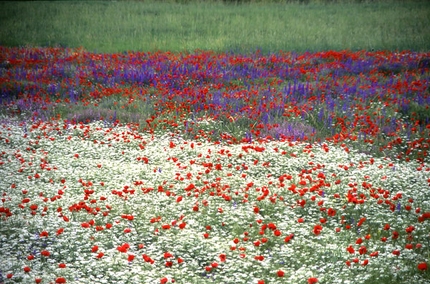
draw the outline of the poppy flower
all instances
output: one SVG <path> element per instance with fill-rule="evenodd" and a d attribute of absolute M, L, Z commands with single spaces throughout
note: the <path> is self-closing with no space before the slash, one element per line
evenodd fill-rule
<path fill-rule="evenodd" d="M 260 255 L 259 256 L 255 256 L 254 259 L 259 261 L 263 261 L 264 260 L 264 256 Z"/>
<path fill-rule="evenodd" d="M 64 228 L 59 228 L 56 233 L 57 236 L 63 233 L 64 232 Z"/>
<path fill-rule="evenodd" d="M 277 272 L 277 276 L 280 277 L 284 277 L 285 273 L 281 270 L 278 270 Z"/>
<path fill-rule="evenodd" d="M 377 257 L 379 254 L 379 252 L 377 251 L 373 252 L 369 255 L 372 257 Z"/>
<path fill-rule="evenodd" d="M 172 267 L 173 266 L 173 262 L 171 261 L 166 261 L 165 264 L 166 267 Z"/>
<path fill-rule="evenodd" d="M 366 253 L 367 252 L 367 248 L 365 246 L 361 246 L 359 249 L 359 254 L 362 255 Z"/>
<path fill-rule="evenodd" d="M 117 247 L 117 250 L 123 253 L 127 252 L 130 247 L 131 246 L 127 243 L 126 243 L 122 244 L 123 245 Z"/>
<path fill-rule="evenodd" d="M 219 257 L 221 262 L 225 262 L 226 260 L 226 254 L 220 254 Z"/>
<path fill-rule="evenodd" d="M 315 224 L 313 231 L 315 235 L 319 235 L 321 232 L 323 228 L 321 225 L 317 224 L 316 226 Z"/>
<path fill-rule="evenodd" d="M 57 279 L 56 277 L 55 283 L 66 283 L 66 279 L 63 277 L 58 277 Z"/>
<path fill-rule="evenodd" d="M 46 256 L 44 257 L 49 257 L 50 256 L 50 252 L 46 250 L 42 250 L 44 251 L 41 251 L 41 255 Z"/>
<path fill-rule="evenodd" d="M 418 264 L 417 267 L 419 270 L 424 271 L 428 269 L 428 266 L 426 262 L 422 262 Z"/>
<path fill-rule="evenodd" d="M 318 282 L 318 279 L 314 277 L 310 277 L 312 278 L 308 278 L 307 282 L 309 283 L 307 284 L 314 284 Z"/>

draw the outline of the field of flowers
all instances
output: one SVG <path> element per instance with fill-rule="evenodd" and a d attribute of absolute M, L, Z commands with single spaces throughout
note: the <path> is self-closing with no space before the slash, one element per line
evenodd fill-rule
<path fill-rule="evenodd" d="M 0 283 L 423 283 L 430 283 L 430 153 L 430 54 L 413 52 L 330 51 L 298 54 L 290 52 L 237 54 L 197 51 L 193 53 L 141 52 L 98 54 L 79 49 L 57 48 L 0 48 L 0 219 Z"/>

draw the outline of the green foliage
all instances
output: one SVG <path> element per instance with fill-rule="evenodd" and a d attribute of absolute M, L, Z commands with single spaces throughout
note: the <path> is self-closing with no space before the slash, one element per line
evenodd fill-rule
<path fill-rule="evenodd" d="M 288 1 L 199 1 L 174 0 L 170 1 L 129 1 L 19 2 L 0 2 L 0 44 L 8 46 L 28 45 L 35 46 L 54 46 L 83 47 L 87 50 L 101 52 L 118 52 L 130 50 L 155 51 L 193 51 L 197 49 L 220 51 L 230 51 L 247 52 L 259 49 L 265 52 L 284 50 L 303 51 L 352 49 L 429 50 L 430 30 L 429 2 L 411 1 L 330 1 L 326 0 Z"/>

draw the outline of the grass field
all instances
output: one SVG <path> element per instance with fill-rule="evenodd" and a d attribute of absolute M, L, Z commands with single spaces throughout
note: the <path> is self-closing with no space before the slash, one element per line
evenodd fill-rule
<path fill-rule="evenodd" d="M 257 0 L 246 4 L 179 0 L 160 2 L 0 2 L 0 284 L 25 283 L 142 283 L 226 283 L 357 284 L 430 283 L 430 84 L 429 11 L 427 2 L 361 1 L 337 4 L 314 0 L 288 5 Z"/>
<path fill-rule="evenodd" d="M 265 52 L 275 52 L 280 50 L 297 52 L 331 50 L 407 50 L 422 51 L 430 49 L 430 3 L 426 1 L 378 1 L 367 3 L 326 4 L 313 1 L 308 4 L 280 4 L 282 3 L 229 5 L 217 2 L 199 2 L 191 4 L 184 4 L 155 1 L 135 2 L 95 1 L 55 2 L 0 2 L 0 44 L 7 46 L 17 45 L 83 47 L 90 51 L 104 52 L 139 51 L 193 51 L 197 49 L 217 51 L 228 51 L 247 52 L 259 49 Z"/>

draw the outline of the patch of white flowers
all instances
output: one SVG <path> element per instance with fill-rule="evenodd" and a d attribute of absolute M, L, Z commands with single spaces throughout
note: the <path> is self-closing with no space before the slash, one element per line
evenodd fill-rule
<path fill-rule="evenodd" d="M 11 121 L 0 125 L 0 192 L 3 196 L 0 223 L 0 272 L 4 281 L 33 282 L 36 276 L 52 282 L 57 277 L 65 277 L 68 283 L 159 283 L 163 277 L 181 283 L 254 283 L 261 279 L 271 284 L 280 281 L 277 271 L 284 271 L 284 283 L 306 283 L 307 278 L 316 277 L 322 283 L 368 283 L 373 280 L 406 282 L 413 277 L 416 283 L 429 280 L 428 271 L 423 273 L 416 268 L 418 262 L 424 261 L 428 251 L 428 221 L 419 224 L 416 208 L 420 207 L 421 213 L 430 211 L 429 166 L 374 158 L 327 143 L 326 145 L 282 142 L 269 142 L 262 144 L 225 145 L 198 141 L 189 141 L 168 134 L 152 136 L 134 131 L 127 127 L 106 128 L 102 121 L 86 125 L 40 124 L 34 127 Z M 387 205 L 378 203 L 362 185 L 369 182 L 376 193 L 380 190 L 390 192 L 386 198 L 397 206 L 393 213 Z M 415 226 L 412 244 L 420 243 L 422 248 L 405 251 L 405 228 Z M 365 196 L 364 204 L 348 203 L 348 191 L 355 187 L 358 200 Z M 361 236 L 368 251 L 361 256 L 355 243 Z M 321 207 L 336 209 L 335 216 L 329 216 Z M 393 229 L 401 233 L 398 240 L 391 239 Z M 350 254 L 345 249 L 352 244 L 357 252 Z M 301 195 L 288 188 L 294 184 L 297 191 L 306 189 Z M 276 229 L 261 229 L 262 225 L 274 224 Z M 319 234 L 313 233 L 316 224 L 323 226 Z M 130 245 L 124 253 L 117 249 L 124 244 Z M 382 230 L 386 222 L 392 226 L 389 231 Z M 400 257 L 392 254 L 394 249 L 401 249 Z M 359 227 L 356 223 L 363 217 L 367 220 Z M 48 258 L 40 254 L 44 250 L 51 252 Z M 368 256 L 373 251 L 379 251 L 379 257 Z M 13 273 L 13 278 L 5 280 L 7 273 Z M 302 198 L 307 202 L 302 206 L 297 204 Z M 24 272 L 24 266 L 31 267 L 31 272 Z M 68 266 L 63 269 L 58 268 L 60 262 Z M 288 241 L 283 240 L 291 234 L 295 237 Z M 5 208 L 13 215 L 6 218 Z M 382 236 L 387 236 L 387 242 L 380 242 Z M 280 186 L 280 176 L 287 177 Z M 352 258 L 359 258 L 359 263 L 353 263 Z M 413 210 L 404 210 L 409 203 Z M 361 265 L 366 258 L 370 262 L 366 265 Z M 145 261 L 143 254 L 154 262 Z M 345 229 L 345 224 L 352 225 L 351 229 Z M 345 264 L 349 259 L 352 263 L 350 267 Z M 392 200 L 400 192 L 401 198 Z M 134 217 L 127 221 L 126 214 Z M 277 228 L 281 235 L 274 235 Z M 49 236 L 40 235 L 44 230 Z M 131 262 L 128 255 L 135 255 Z M 64 232 L 56 234 L 61 227 Z M 264 256 L 260 261 L 255 256 Z"/>

